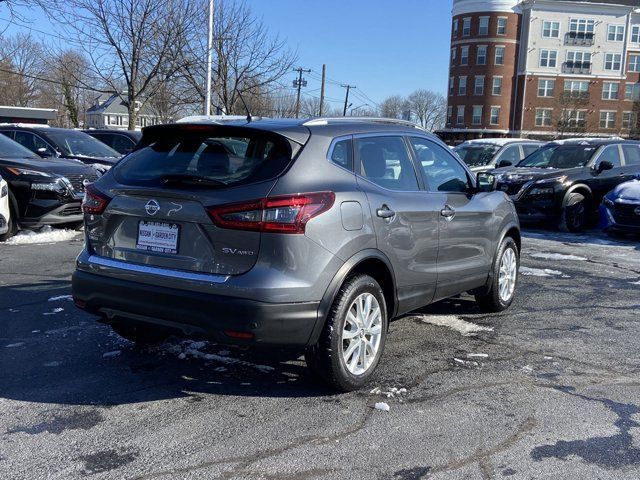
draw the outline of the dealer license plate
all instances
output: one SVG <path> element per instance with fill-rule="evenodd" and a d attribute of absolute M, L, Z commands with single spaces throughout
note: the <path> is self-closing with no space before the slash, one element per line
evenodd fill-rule
<path fill-rule="evenodd" d="M 138 236 L 136 246 L 137 249 L 161 253 L 174 254 L 178 254 L 178 249 L 180 230 L 180 226 L 174 223 L 156 222 L 142 220 L 139 223 Z"/>

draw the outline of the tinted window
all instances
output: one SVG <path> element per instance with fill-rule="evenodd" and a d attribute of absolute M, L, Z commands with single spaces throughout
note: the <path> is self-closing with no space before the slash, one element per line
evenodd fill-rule
<path fill-rule="evenodd" d="M 95 138 L 83 132 L 71 130 L 51 130 L 46 133 L 47 137 L 61 150 L 63 154 L 82 157 L 108 157 L 117 158 L 121 155 L 111 148 Z"/>
<path fill-rule="evenodd" d="M 505 147 L 499 156 L 496 161 L 498 162 L 503 161 L 509 161 L 513 165 L 517 164 L 521 160 L 520 155 L 520 150 L 518 145 L 511 145 Z"/>
<path fill-rule="evenodd" d="M 621 167 L 621 160 L 618 145 L 610 145 L 603 149 L 603 150 L 599 157 L 597 162 L 600 163 L 604 161 L 608 161 L 615 167 Z"/>
<path fill-rule="evenodd" d="M 184 176 L 208 179 L 226 185 L 238 185 L 258 182 L 274 178 L 286 168 L 291 159 L 291 149 L 288 143 L 282 138 L 265 135 L 261 133 L 251 133 L 244 137 L 192 135 L 186 138 L 167 138 L 135 151 L 123 160 L 112 169 L 118 181 L 128 184 L 162 184 L 164 179 L 173 176 Z M 235 150 L 228 146 L 231 141 L 236 146 Z M 241 156 L 235 151 L 245 151 Z M 239 143 L 243 143 L 244 147 L 240 148 Z"/>
<path fill-rule="evenodd" d="M 519 163 L 517 167 L 552 168 L 573 168 L 583 166 L 590 160 L 597 149 L 597 147 L 590 145 L 555 145 L 551 144 L 538 150 Z"/>
<path fill-rule="evenodd" d="M 352 142 L 349 138 L 345 140 L 342 140 L 335 143 L 331 152 L 331 161 L 342 167 L 352 171 L 353 160 L 352 159 Z"/>
<path fill-rule="evenodd" d="M 427 186 L 430 191 L 446 192 L 466 192 L 469 186 L 467 172 L 450 153 L 438 145 L 425 139 L 413 137 L 410 140 L 415 152 L 419 165 L 421 165 L 424 179 Z"/>
<path fill-rule="evenodd" d="M 361 164 L 361 175 L 373 182 L 389 190 L 404 191 L 415 191 L 419 190 L 416 174 L 402 138 L 398 137 L 374 137 L 357 140 L 357 147 Z"/>
<path fill-rule="evenodd" d="M 622 146 L 622 148 L 624 153 L 626 165 L 640 165 L 640 146 L 638 145 L 626 144 Z"/>
<path fill-rule="evenodd" d="M 500 147 L 495 145 L 485 144 L 487 145 L 475 144 L 463 144 L 453 149 L 467 165 L 471 167 L 484 166 L 489 164 Z"/>
<path fill-rule="evenodd" d="M 3 134 L 4 135 L 0 135 L 0 156 L 11 158 L 38 158 L 34 153 L 21 145 L 15 142 Z"/>
<path fill-rule="evenodd" d="M 37 135 L 30 132 L 22 131 L 15 131 L 15 135 L 14 137 L 15 141 L 19 143 L 32 152 L 37 153 L 39 149 L 45 149 L 46 153 L 52 156 L 54 156 L 56 152 L 52 149 L 50 145 Z"/>
<path fill-rule="evenodd" d="M 530 155 L 536 151 L 540 148 L 540 145 L 532 144 L 527 144 L 522 146 L 524 152 L 524 156 L 526 157 Z"/>

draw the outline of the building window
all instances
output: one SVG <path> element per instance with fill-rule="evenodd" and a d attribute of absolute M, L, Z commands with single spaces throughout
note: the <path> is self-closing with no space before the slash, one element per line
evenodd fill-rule
<path fill-rule="evenodd" d="M 453 106 L 448 106 L 447 109 L 447 124 L 452 124 L 453 118 Z"/>
<path fill-rule="evenodd" d="M 609 25 L 607 32 L 607 40 L 614 42 L 622 42 L 624 39 L 625 26 L 621 25 Z"/>
<path fill-rule="evenodd" d="M 499 46 L 495 47 L 495 65 L 504 65 L 505 50 L 505 46 Z"/>
<path fill-rule="evenodd" d="M 570 33 L 578 34 L 578 38 L 592 38 L 595 30 L 595 21 L 591 19 L 570 19 L 569 29 Z"/>
<path fill-rule="evenodd" d="M 458 19 L 454 19 L 456 20 L 453 20 L 452 29 L 452 36 L 457 38 L 458 34 L 459 23 Z"/>
<path fill-rule="evenodd" d="M 616 112 L 610 111 L 604 111 L 600 113 L 600 128 L 605 129 L 614 129 L 616 122 Z"/>
<path fill-rule="evenodd" d="M 470 36 L 471 30 L 471 17 L 467 17 L 463 19 L 463 22 L 462 35 L 466 37 Z"/>
<path fill-rule="evenodd" d="M 590 68 L 591 64 L 591 53 L 582 51 L 568 51 L 567 54 L 567 60 L 568 64 L 576 68 Z"/>
<path fill-rule="evenodd" d="M 459 106 L 457 107 L 457 111 L 456 124 L 458 125 L 462 125 L 464 124 L 465 110 L 465 106 Z"/>
<path fill-rule="evenodd" d="M 640 25 L 633 25 L 631 28 L 631 42 L 636 44 L 640 43 Z"/>
<path fill-rule="evenodd" d="M 619 100 L 619 84 L 612 82 L 604 82 L 603 87 L 602 100 Z"/>
<path fill-rule="evenodd" d="M 606 53 L 605 56 L 604 69 L 608 71 L 621 71 L 622 54 L 616 53 Z"/>
<path fill-rule="evenodd" d="M 468 64 L 469 50 L 469 46 L 465 46 L 461 48 L 461 52 L 460 65 L 463 66 L 467 66 Z"/>
<path fill-rule="evenodd" d="M 497 96 L 503 95 L 502 94 L 502 77 L 498 76 L 494 77 L 493 76 L 492 91 L 492 95 Z"/>
<path fill-rule="evenodd" d="M 499 17 L 497 21 L 497 35 L 503 36 L 506 35 L 507 25 L 507 18 L 505 17 Z"/>
<path fill-rule="evenodd" d="M 542 36 L 545 38 L 559 38 L 560 30 L 560 22 L 556 21 L 543 21 L 543 27 Z"/>
<path fill-rule="evenodd" d="M 547 68 L 557 68 L 557 56 L 558 52 L 554 50 L 548 50 L 544 49 L 540 51 L 540 67 Z"/>
<path fill-rule="evenodd" d="M 584 127 L 586 123 L 586 110 L 564 110 L 563 115 L 563 121 L 570 127 Z"/>
<path fill-rule="evenodd" d="M 633 54 L 629 56 L 628 71 L 629 72 L 640 72 L 640 55 L 634 54 Z"/>
<path fill-rule="evenodd" d="M 455 47 L 451 49 L 451 65 L 454 66 L 455 66 L 457 57 L 457 47 L 456 49 Z"/>
<path fill-rule="evenodd" d="M 466 95 L 467 91 L 467 76 L 463 76 L 459 77 L 458 92 L 458 96 L 462 96 Z"/>
<path fill-rule="evenodd" d="M 637 83 L 633 84 L 626 84 L 625 95 L 625 100 L 632 101 L 636 101 L 640 100 L 640 83 Z"/>
<path fill-rule="evenodd" d="M 538 97 L 554 97 L 555 80 L 545 79 L 541 79 L 538 83 Z"/>
<path fill-rule="evenodd" d="M 487 53 L 487 46 L 478 46 L 477 49 L 477 55 L 476 64 L 479 65 L 486 65 Z"/>
<path fill-rule="evenodd" d="M 489 31 L 489 17 L 487 16 L 482 16 L 484 17 L 480 17 L 479 22 L 479 32 L 478 30 L 479 35 L 484 35 L 482 36 L 488 35 Z"/>
<path fill-rule="evenodd" d="M 482 117 L 483 107 L 481 106 L 474 106 L 473 109 L 472 124 L 475 125 L 480 125 L 482 122 Z"/>
<path fill-rule="evenodd" d="M 490 116 L 490 124 L 493 125 L 498 125 L 500 120 L 500 115 L 501 107 L 491 107 Z"/>
<path fill-rule="evenodd" d="M 476 76 L 475 78 L 474 91 L 474 95 L 484 95 L 485 77 L 483 76 Z"/>
<path fill-rule="evenodd" d="M 535 125 L 538 127 L 550 127 L 552 124 L 552 109 L 540 108 L 536 108 Z"/>
<path fill-rule="evenodd" d="M 587 81 L 566 80 L 564 83 L 564 92 L 574 97 L 578 96 L 587 95 L 588 93 L 589 82 Z"/>
<path fill-rule="evenodd" d="M 637 115 L 635 112 L 631 112 L 627 111 L 628 112 L 623 112 L 622 128 L 625 129 L 631 129 L 636 127 L 637 123 Z"/>
<path fill-rule="evenodd" d="M 454 77 L 450 77 L 449 82 L 449 95 L 452 96 L 454 95 Z"/>

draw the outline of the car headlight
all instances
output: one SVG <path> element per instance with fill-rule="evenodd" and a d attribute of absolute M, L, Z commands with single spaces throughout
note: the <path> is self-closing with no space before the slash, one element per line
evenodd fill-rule
<path fill-rule="evenodd" d="M 54 192 L 59 194 L 63 194 L 67 192 L 68 188 L 67 184 L 63 178 L 57 178 L 53 180 L 48 182 L 31 182 L 31 189 L 37 191 L 49 191 Z"/>
<path fill-rule="evenodd" d="M 554 193 L 554 188 L 552 187 L 533 187 L 528 193 L 529 196 L 552 196 Z"/>
<path fill-rule="evenodd" d="M 535 182 L 535 185 L 545 185 L 558 183 L 562 183 L 566 180 L 567 176 L 558 176 L 560 177 L 547 178 L 539 180 Z"/>
<path fill-rule="evenodd" d="M 7 170 L 11 172 L 15 175 L 20 176 L 24 175 L 26 176 L 47 177 L 51 179 L 52 175 L 45 172 L 38 171 L 29 169 L 18 168 L 14 167 L 7 167 Z"/>

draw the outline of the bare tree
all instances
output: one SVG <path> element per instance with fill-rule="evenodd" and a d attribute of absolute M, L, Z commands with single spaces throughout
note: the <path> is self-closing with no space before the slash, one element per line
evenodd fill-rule
<path fill-rule="evenodd" d="M 395 118 L 399 119 L 404 118 L 406 112 L 408 108 L 407 101 L 402 97 L 398 95 L 394 95 L 387 98 L 381 103 L 380 108 L 380 113 L 382 117 L 391 118 Z"/>
<path fill-rule="evenodd" d="M 446 99 L 442 95 L 435 92 L 423 89 L 419 89 L 410 94 L 407 100 L 408 107 L 411 113 L 415 116 L 422 127 L 428 130 L 434 130 L 441 127 L 444 123 L 446 115 L 446 110 L 447 104 Z"/>
<path fill-rule="evenodd" d="M 13 37 L 0 38 L 0 103 L 22 107 L 33 106 L 39 94 L 38 76 L 43 72 L 43 46 L 28 34 L 18 33 Z"/>
<path fill-rule="evenodd" d="M 589 106 L 590 102 L 588 93 L 564 91 L 558 96 L 557 103 L 557 107 L 553 110 L 559 112 L 556 121 L 556 128 L 559 138 L 563 138 L 567 134 L 584 134 L 590 130 L 589 119 L 587 110 Z"/>
<path fill-rule="evenodd" d="M 89 61 L 92 81 L 103 83 L 109 90 L 118 91 L 124 86 L 123 94 L 128 108 L 128 129 L 135 129 L 139 109 L 162 88 L 163 83 L 172 77 L 184 67 L 182 54 L 188 34 L 196 17 L 193 10 L 194 0 L 126 0 L 39 0 L 40 5 L 49 15 L 51 19 L 62 27 L 68 42 L 81 46 Z"/>

